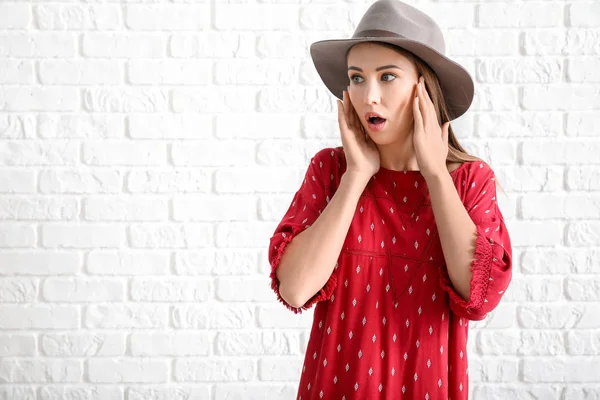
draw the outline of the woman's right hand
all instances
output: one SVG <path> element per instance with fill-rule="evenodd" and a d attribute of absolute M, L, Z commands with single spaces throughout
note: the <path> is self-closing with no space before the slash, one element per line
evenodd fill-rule
<path fill-rule="evenodd" d="M 378 150 L 372 139 L 363 131 L 363 127 L 359 118 L 350 100 L 348 92 L 344 89 L 343 94 L 343 102 L 337 99 L 338 111 L 338 120 L 347 167 L 346 172 L 370 179 L 373 175 L 379 171 L 380 165 L 380 158 Z"/>

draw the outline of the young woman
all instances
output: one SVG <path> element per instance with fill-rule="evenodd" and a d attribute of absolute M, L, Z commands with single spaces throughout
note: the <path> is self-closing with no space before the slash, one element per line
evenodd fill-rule
<path fill-rule="evenodd" d="M 468 110 L 473 97 L 473 83 L 467 71 L 444 55 L 444 41 L 440 29 L 426 14 L 396 0 L 378 0 L 367 10 L 351 39 L 322 41 L 311 45 L 312 59 L 326 86 L 338 97 L 338 119 L 343 147 L 321 149 L 311 160 L 304 181 L 270 241 L 269 253 L 272 287 L 281 301 L 296 314 L 315 305 L 314 318 L 299 384 L 297 399 L 466 399 L 468 395 L 467 342 L 469 320 L 481 320 L 497 306 L 511 279 L 512 245 L 497 202 L 495 174 L 488 164 L 464 151 L 448 123 Z"/>

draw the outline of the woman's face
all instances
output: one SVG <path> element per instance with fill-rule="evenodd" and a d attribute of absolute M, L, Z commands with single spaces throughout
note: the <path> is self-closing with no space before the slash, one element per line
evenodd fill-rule
<path fill-rule="evenodd" d="M 394 50 L 373 42 L 365 42 L 353 46 L 349 52 L 347 60 L 349 82 L 349 95 L 356 112 L 366 131 L 374 142 L 381 145 L 392 143 L 407 137 L 413 128 L 413 120 L 412 101 L 415 95 L 415 86 L 418 81 L 418 73 L 412 60 Z M 373 124 L 369 119 L 369 113 L 375 113 L 384 118 L 385 122 L 376 119 Z"/>

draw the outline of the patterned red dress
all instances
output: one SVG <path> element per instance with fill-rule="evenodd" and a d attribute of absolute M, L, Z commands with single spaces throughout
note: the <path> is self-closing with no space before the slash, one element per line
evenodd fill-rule
<path fill-rule="evenodd" d="M 268 256 L 272 267 L 271 282 L 279 300 L 296 314 L 316 304 L 313 322 L 299 384 L 297 399 L 426 399 L 462 400 L 468 398 L 468 380 L 466 348 L 469 320 L 481 320 L 498 304 L 511 279 L 512 249 L 503 217 L 497 205 L 494 172 L 485 162 L 466 162 L 450 173 L 463 204 L 477 227 L 477 234 L 469 301 L 465 301 L 453 288 L 446 268 L 425 179 L 419 171 L 395 171 L 382 168 L 373 176 L 359 199 L 354 216 L 337 263 L 327 283 L 301 308 L 293 308 L 281 298 L 275 271 L 287 244 L 315 221 L 333 196 L 346 169 L 346 163 L 342 147 L 322 149 L 311 160 L 303 183 L 271 239 Z"/>

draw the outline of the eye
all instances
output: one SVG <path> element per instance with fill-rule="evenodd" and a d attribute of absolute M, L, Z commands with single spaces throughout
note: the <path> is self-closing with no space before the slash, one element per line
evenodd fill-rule
<path fill-rule="evenodd" d="M 355 79 L 355 78 L 359 78 L 362 79 L 362 77 L 358 76 L 360 75 L 358 75 L 356 74 L 352 75 L 350 79 L 355 83 L 361 83 L 356 80 Z"/>
<path fill-rule="evenodd" d="M 387 82 L 391 81 L 397 77 L 394 74 L 390 73 L 386 73 L 382 75 L 382 78 L 386 76 L 389 76 L 393 78 L 391 79 L 384 80 L 386 79 L 383 80 L 385 81 L 389 81 Z"/>

